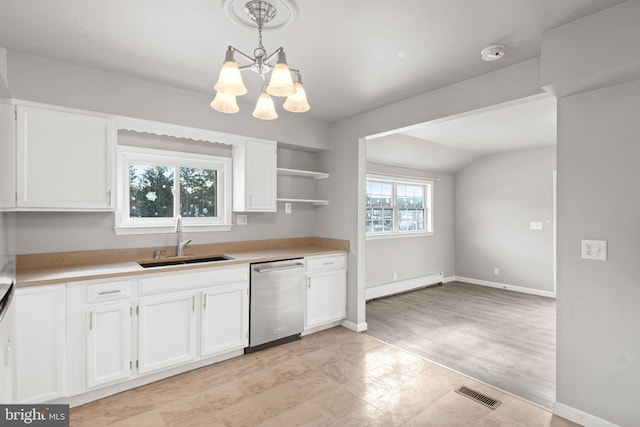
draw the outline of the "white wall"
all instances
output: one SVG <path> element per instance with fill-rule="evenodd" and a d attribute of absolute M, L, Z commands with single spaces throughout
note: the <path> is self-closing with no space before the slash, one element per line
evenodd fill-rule
<path fill-rule="evenodd" d="M 637 402 L 640 391 L 640 284 L 640 245 L 640 194 L 637 190 L 640 174 L 638 163 L 640 159 L 640 119 L 640 81 L 559 99 L 558 158 L 558 310 L 557 401 L 624 426 L 640 425 L 640 413 Z M 608 240 L 608 261 L 581 260 L 580 239 Z"/>
<path fill-rule="evenodd" d="M 453 276 L 455 272 L 454 229 L 454 175 L 371 163 L 367 163 L 367 171 L 373 172 L 434 179 L 434 234 L 429 236 L 413 236 L 409 237 L 367 240 L 366 247 L 366 288 L 394 281 L 394 272 L 397 272 L 397 280 L 407 280 L 435 273 L 443 272 L 445 277 Z"/>
<path fill-rule="evenodd" d="M 640 82 L 639 39 L 640 2 L 633 0 L 543 34 L 542 66 L 546 84 L 561 94 L 558 100 L 558 140 L 557 145 L 558 197 L 557 379 L 555 412 L 589 426 L 619 425 L 624 426 L 640 426 L 637 398 L 640 394 L 640 312 L 639 307 L 640 241 L 640 194 L 636 188 L 640 178 L 638 163 L 640 156 Z M 581 239 L 607 240 L 609 248 L 607 261 L 581 260 Z M 594 36 L 605 41 L 603 60 L 594 58 L 593 52 L 601 50 L 591 42 Z M 631 77 L 636 80 L 623 84 L 618 83 Z"/>
<path fill-rule="evenodd" d="M 556 167 L 556 147 L 545 147 L 488 155 L 474 162 L 456 174 L 455 199 L 456 276 L 494 282 L 524 288 L 533 292 L 553 294 L 553 187 L 552 172 Z M 530 230 L 530 221 L 543 222 L 543 229 L 539 231 Z M 499 268 L 499 276 L 494 275 L 494 268 Z"/>

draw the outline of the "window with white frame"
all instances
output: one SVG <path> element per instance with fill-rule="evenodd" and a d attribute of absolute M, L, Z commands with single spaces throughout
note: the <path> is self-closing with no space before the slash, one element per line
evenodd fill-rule
<path fill-rule="evenodd" d="M 229 230 L 231 225 L 231 162 L 230 158 L 126 146 L 118 146 L 117 178 L 118 182 L 118 198 L 116 214 L 116 232 L 120 234 L 131 234 L 173 232 L 179 214 L 182 218 L 183 228 L 201 231 Z"/>
<path fill-rule="evenodd" d="M 410 234 L 433 234 L 433 211 L 432 206 L 433 182 L 424 180 L 368 175 L 366 183 L 366 217 L 365 221 L 367 237 L 380 236 L 398 236 Z"/>

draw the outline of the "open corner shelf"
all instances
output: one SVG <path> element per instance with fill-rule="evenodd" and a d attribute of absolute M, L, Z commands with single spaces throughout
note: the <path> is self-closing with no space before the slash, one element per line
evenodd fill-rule
<path fill-rule="evenodd" d="M 304 203 L 310 203 L 317 206 L 328 205 L 330 201 L 326 200 L 302 199 L 286 198 L 277 198 L 278 203 L 279 202 L 283 202 Z"/>
<path fill-rule="evenodd" d="M 284 168 L 277 168 L 277 174 L 285 176 L 294 176 L 311 178 L 316 179 L 325 179 L 329 177 L 328 173 L 303 170 L 292 169 Z"/>

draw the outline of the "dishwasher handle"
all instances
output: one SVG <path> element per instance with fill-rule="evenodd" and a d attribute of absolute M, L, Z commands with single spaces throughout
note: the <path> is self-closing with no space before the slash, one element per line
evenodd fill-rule
<path fill-rule="evenodd" d="M 254 266 L 253 269 L 256 273 L 263 273 L 279 271 L 299 268 L 304 267 L 304 263 L 294 263 L 296 264 L 292 264 L 284 266 L 268 266 L 262 267 L 258 266 Z"/>

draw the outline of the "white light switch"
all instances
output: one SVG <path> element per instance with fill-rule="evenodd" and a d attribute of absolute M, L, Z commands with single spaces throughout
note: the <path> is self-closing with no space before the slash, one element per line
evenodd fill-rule
<path fill-rule="evenodd" d="M 531 221 L 530 224 L 530 229 L 533 230 L 542 230 L 543 226 L 543 223 L 539 221 Z"/>
<path fill-rule="evenodd" d="M 285 208 L 285 214 L 292 214 L 292 204 L 290 202 L 286 202 L 284 206 Z"/>
<path fill-rule="evenodd" d="M 581 240 L 581 253 L 582 259 L 598 260 L 607 261 L 607 241 L 591 240 Z"/>

